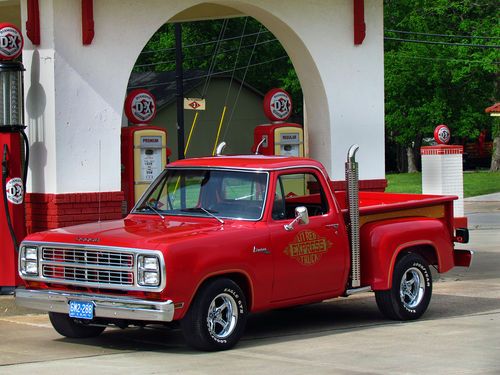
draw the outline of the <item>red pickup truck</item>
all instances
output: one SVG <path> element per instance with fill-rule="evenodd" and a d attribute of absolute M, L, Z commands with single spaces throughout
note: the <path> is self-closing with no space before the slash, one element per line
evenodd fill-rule
<path fill-rule="evenodd" d="M 349 151 L 346 174 L 348 190 L 335 192 L 325 169 L 319 162 L 305 158 L 260 156 L 225 156 L 189 159 L 171 163 L 151 185 L 128 216 L 123 220 L 82 225 L 32 234 L 21 243 L 19 254 L 19 272 L 26 286 L 16 290 L 16 302 L 22 306 L 47 311 L 55 330 L 64 336 L 75 338 L 98 336 L 108 325 L 127 326 L 179 322 L 187 343 L 200 350 L 222 350 L 232 348 L 242 336 L 248 313 L 310 303 L 373 290 L 379 310 L 388 318 L 400 320 L 416 319 L 424 313 L 430 302 L 432 290 L 431 265 L 445 273 L 455 266 L 470 266 L 472 251 L 454 249 L 454 242 L 467 242 L 467 228 L 454 228 L 452 196 L 406 195 L 357 191 L 357 166 L 354 148 Z"/>

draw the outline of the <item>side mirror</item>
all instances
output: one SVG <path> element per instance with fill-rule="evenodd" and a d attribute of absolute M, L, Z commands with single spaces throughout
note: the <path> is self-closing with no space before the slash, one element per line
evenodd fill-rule
<path fill-rule="evenodd" d="M 291 223 L 284 225 L 284 229 L 288 231 L 292 231 L 294 226 L 297 222 L 299 225 L 305 225 L 309 224 L 309 217 L 308 212 L 306 207 L 303 206 L 299 206 L 295 208 L 295 218 Z"/>

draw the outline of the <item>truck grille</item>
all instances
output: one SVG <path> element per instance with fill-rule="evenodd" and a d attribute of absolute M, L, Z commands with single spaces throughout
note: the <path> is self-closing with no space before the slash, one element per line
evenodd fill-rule
<path fill-rule="evenodd" d="M 44 247 L 42 253 L 42 260 L 70 263 L 76 263 L 88 265 L 112 266 L 133 267 L 133 254 L 128 253 L 104 251 L 81 249 L 59 248 L 48 248 Z"/>
<path fill-rule="evenodd" d="M 43 265 L 42 271 L 44 277 L 55 279 L 71 280 L 72 281 L 97 283 L 102 284 L 125 285 L 133 285 L 133 272 L 113 271 L 89 269 L 73 267 L 63 266 Z"/>
<path fill-rule="evenodd" d="M 73 282 L 82 285 L 106 287 L 107 286 L 134 286 L 134 274 L 133 270 L 134 262 L 134 253 L 104 250 L 97 248 L 93 249 L 81 248 L 43 247 L 41 263 L 42 274 L 43 278 L 59 281 Z"/>

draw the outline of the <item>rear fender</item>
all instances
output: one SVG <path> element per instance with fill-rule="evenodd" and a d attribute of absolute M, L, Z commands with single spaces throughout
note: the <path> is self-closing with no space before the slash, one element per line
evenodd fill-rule
<path fill-rule="evenodd" d="M 406 252 L 415 252 L 427 259 L 429 263 L 437 265 L 439 272 L 446 272 L 454 266 L 453 249 L 453 244 L 446 225 L 443 221 L 431 218 L 408 218 L 367 223 L 361 229 L 361 265 L 362 285 L 371 286 L 373 290 L 386 290 L 391 288 L 393 270 L 398 256 Z"/>

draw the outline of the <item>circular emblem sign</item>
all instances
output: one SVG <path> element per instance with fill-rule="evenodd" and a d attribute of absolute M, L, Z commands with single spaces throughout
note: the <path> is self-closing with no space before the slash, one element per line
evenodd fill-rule
<path fill-rule="evenodd" d="M 263 105 L 264 103 L 264 111 L 266 116 L 272 121 L 284 121 L 288 119 L 291 115 L 292 111 L 292 101 L 290 95 L 283 89 L 276 88 L 271 90 L 265 95 Z"/>
<path fill-rule="evenodd" d="M 23 38 L 21 33 L 17 27 L 11 24 L 5 23 L 0 23 L 0 60 L 10 60 L 14 59 L 20 55 L 22 51 L 23 45 Z"/>
<path fill-rule="evenodd" d="M 445 125 L 439 125 L 435 128 L 434 133 L 434 137 L 435 141 L 439 144 L 447 144 L 450 140 L 451 134 L 449 128 Z"/>
<path fill-rule="evenodd" d="M 155 118 L 156 114 L 156 100 L 152 93 L 147 90 L 143 89 L 137 89 L 130 92 L 127 97 L 125 103 L 125 113 L 130 122 L 135 124 L 144 123 L 149 123 Z"/>
<path fill-rule="evenodd" d="M 18 205 L 23 203 L 23 199 L 24 193 L 23 183 L 21 179 L 16 177 L 9 180 L 6 185 L 6 189 L 7 197 L 8 201 L 14 204 Z"/>

